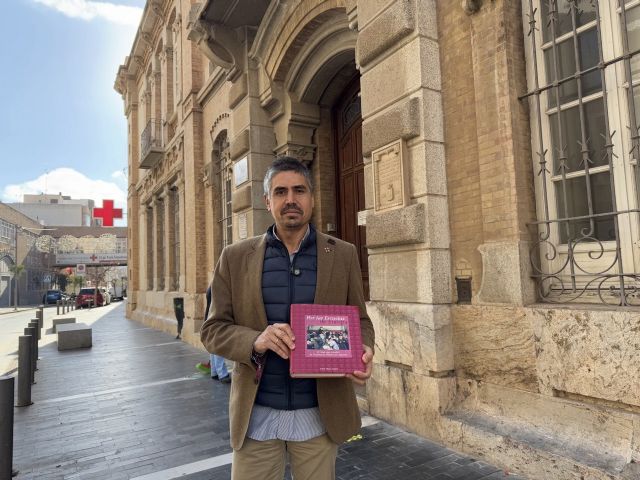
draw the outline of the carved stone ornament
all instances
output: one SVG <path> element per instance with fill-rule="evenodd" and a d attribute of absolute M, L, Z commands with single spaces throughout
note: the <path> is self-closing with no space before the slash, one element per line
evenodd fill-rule
<path fill-rule="evenodd" d="M 482 5 L 482 0 L 462 0 L 462 7 L 463 9 L 467 15 L 471 15 L 477 13 L 480 9 Z"/>
<path fill-rule="evenodd" d="M 150 45 L 151 45 L 152 41 L 152 37 L 148 32 L 142 31 L 140 35 L 140 38 L 145 44 Z"/>

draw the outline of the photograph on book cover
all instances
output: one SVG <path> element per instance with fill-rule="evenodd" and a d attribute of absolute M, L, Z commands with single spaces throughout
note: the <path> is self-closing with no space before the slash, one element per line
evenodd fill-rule
<path fill-rule="evenodd" d="M 333 358 L 349 358 L 352 354 L 350 347 L 349 330 L 348 328 L 349 322 L 348 316 L 344 315 L 330 314 L 321 315 L 313 314 L 307 314 L 305 318 L 306 346 L 305 357 L 322 357 L 329 356 Z"/>

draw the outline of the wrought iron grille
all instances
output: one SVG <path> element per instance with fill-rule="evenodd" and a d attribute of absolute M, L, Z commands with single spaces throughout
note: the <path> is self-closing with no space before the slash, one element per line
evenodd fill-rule
<path fill-rule="evenodd" d="M 640 134 L 638 128 L 640 109 L 640 29 L 640 0 L 524 0 L 525 12 L 529 25 L 527 45 L 529 91 L 520 98 L 530 102 L 538 221 L 531 223 L 537 237 L 529 254 L 540 299 L 546 302 L 598 302 L 620 306 L 640 305 L 639 228 Z M 609 34 L 603 39 L 603 30 Z"/>
<path fill-rule="evenodd" d="M 218 222 L 221 227 L 221 246 L 223 248 L 229 245 L 233 242 L 232 191 L 232 164 L 230 154 L 230 146 L 226 132 L 219 134 L 214 143 L 213 156 L 212 160 L 217 161 L 217 173 L 220 183 L 220 203 L 219 218 Z"/>
<path fill-rule="evenodd" d="M 161 149 L 163 145 L 161 121 L 149 120 L 141 135 L 141 158 L 145 158 L 152 149 Z"/>

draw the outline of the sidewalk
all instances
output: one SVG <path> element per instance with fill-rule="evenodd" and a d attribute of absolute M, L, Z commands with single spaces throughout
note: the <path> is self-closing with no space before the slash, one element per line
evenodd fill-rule
<path fill-rule="evenodd" d="M 204 353 L 168 335 L 124 318 L 124 303 L 107 307 L 73 312 L 78 322 L 86 321 L 93 324 L 93 348 L 59 353 L 54 342 L 42 346 L 32 393 L 33 406 L 15 409 L 14 432 L 14 467 L 21 472 L 16 479 L 122 479 L 155 480 L 178 478 L 190 480 L 226 480 L 230 478 L 230 452 L 228 428 L 228 386 L 195 372 L 194 365 L 207 357 Z M 337 478 L 341 480 L 361 479 L 382 480 L 470 480 L 519 479 L 492 466 L 449 450 L 367 416 L 368 425 L 361 430 L 362 439 L 341 446 L 337 463 Z"/>
<path fill-rule="evenodd" d="M 32 305 L 34 306 L 18 306 L 17 310 L 13 308 L 15 307 L 0 307 L 0 315 L 7 314 L 9 314 L 19 312 L 30 310 L 34 310 L 39 306 L 35 305 Z"/>

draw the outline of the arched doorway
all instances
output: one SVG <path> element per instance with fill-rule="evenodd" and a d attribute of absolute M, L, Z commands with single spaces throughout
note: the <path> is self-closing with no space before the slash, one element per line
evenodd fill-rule
<path fill-rule="evenodd" d="M 360 94 L 360 79 L 357 73 L 350 81 L 333 107 L 333 133 L 335 146 L 336 182 L 338 229 L 337 233 L 340 238 L 355 245 L 359 253 L 365 297 L 369 299 L 369 278 L 365 227 L 358 223 L 358 212 L 366 210 L 365 199 L 364 164 L 362 153 L 362 124 Z"/>

